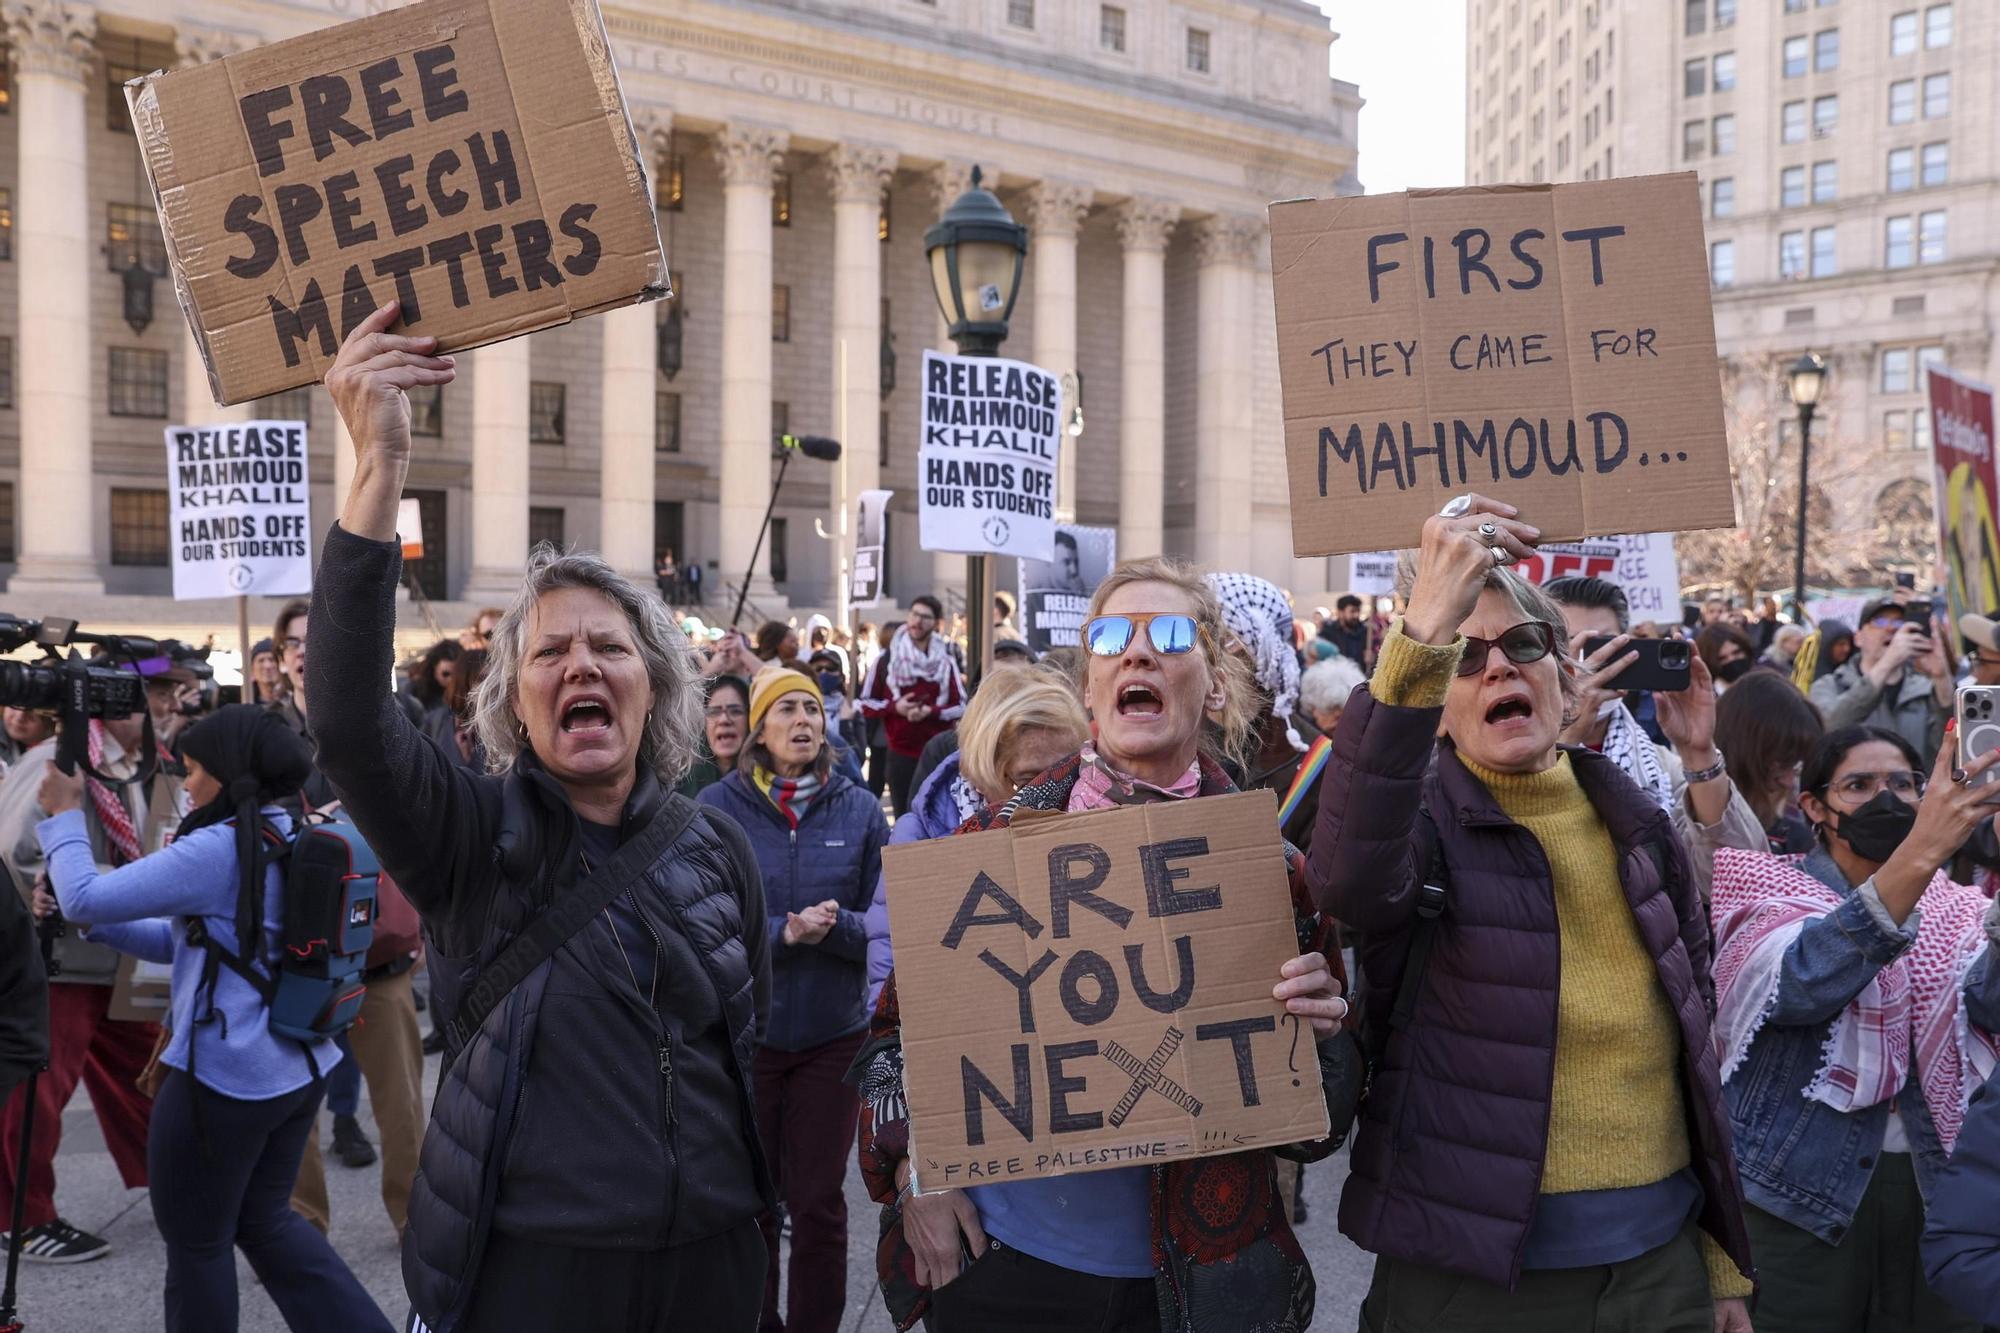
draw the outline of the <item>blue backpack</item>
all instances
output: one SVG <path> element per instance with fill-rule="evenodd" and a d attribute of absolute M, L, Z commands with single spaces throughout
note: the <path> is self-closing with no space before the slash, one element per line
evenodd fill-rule
<path fill-rule="evenodd" d="M 187 941 L 207 954 L 200 984 L 208 989 L 211 1016 L 222 1018 L 213 1006 L 213 990 L 219 967 L 226 966 L 253 987 L 268 1007 L 271 1032 L 309 1045 L 339 1035 L 356 1022 L 365 994 L 363 973 L 377 918 L 379 864 L 366 842 L 345 815 L 309 819 L 296 826 L 289 838 L 261 817 L 254 828 L 238 827 L 239 861 L 243 868 L 236 915 L 238 948 L 255 959 L 263 930 L 262 893 L 266 870 L 273 862 L 285 866 L 279 950 L 266 971 L 219 945 L 197 916 L 187 922 Z"/>

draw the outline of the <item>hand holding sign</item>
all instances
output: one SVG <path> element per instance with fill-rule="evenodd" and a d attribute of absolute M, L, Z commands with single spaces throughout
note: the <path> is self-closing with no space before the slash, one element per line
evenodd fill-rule
<path fill-rule="evenodd" d="M 1281 968 L 1282 980 L 1273 988 L 1273 997 L 1285 1003 L 1287 1013 L 1309 1019 L 1317 1038 L 1331 1035 L 1348 1012 L 1348 1004 L 1340 995 L 1340 988 L 1324 955 L 1310 953 L 1289 960 Z"/>
<path fill-rule="evenodd" d="M 1458 514 L 1435 514 L 1424 523 L 1414 584 L 1404 619 L 1405 632 L 1419 641 L 1434 644 L 1450 643 L 1476 604 L 1488 573 L 1498 564 L 1530 556 L 1541 535 L 1537 528 L 1518 520 L 1516 507 L 1472 493 Z"/>

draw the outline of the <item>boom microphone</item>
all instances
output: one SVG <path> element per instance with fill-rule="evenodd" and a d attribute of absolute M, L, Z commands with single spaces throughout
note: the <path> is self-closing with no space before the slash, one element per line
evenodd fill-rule
<path fill-rule="evenodd" d="M 838 461 L 841 455 L 841 444 L 832 438 L 810 435 L 800 436 L 787 434 L 779 438 L 782 447 L 795 450 L 817 460 L 831 462 Z"/>

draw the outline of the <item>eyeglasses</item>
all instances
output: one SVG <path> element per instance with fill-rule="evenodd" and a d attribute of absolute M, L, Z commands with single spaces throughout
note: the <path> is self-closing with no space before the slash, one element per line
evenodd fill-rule
<path fill-rule="evenodd" d="M 283 647 L 288 650 L 303 649 L 306 645 L 306 641 L 303 637 L 295 636 L 288 636 L 283 641 Z"/>
<path fill-rule="evenodd" d="M 1901 614 L 1879 614 L 1867 622 L 1868 628 L 1887 629 L 1897 629 L 1909 622 Z"/>
<path fill-rule="evenodd" d="M 935 625 L 938 621 L 938 617 L 926 611 L 912 611 L 907 619 L 913 623 Z"/>
<path fill-rule="evenodd" d="M 746 706 L 740 705 L 711 705 L 704 708 L 703 713 L 704 718 L 710 720 L 721 720 L 725 719 L 740 720 L 747 716 Z"/>
<path fill-rule="evenodd" d="M 1844 800 L 1859 803 L 1867 801 L 1885 789 L 1900 797 L 1914 801 L 1923 796 L 1927 781 L 1923 774 L 1908 769 L 1878 772 L 1861 771 L 1849 773 L 1830 783 L 1826 790 L 1838 793 Z"/>
<path fill-rule="evenodd" d="M 1202 631 L 1194 616 L 1183 613 L 1144 613 L 1131 615 L 1109 615 L 1092 618 L 1085 626 L 1084 641 L 1089 653 L 1096 656 L 1117 656 L 1125 651 L 1138 631 L 1145 629 L 1153 649 L 1164 655 L 1181 655 L 1192 651 L 1200 640 Z"/>
<path fill-rule="evenodd" d="M 1457 675 L 1461 677 L 1477 676 L 1484 671 L 1492 648 L 1498 646 L 1508 660 L 1518 665 L 1533 663 L 1550 655 L 1555 649 L 1555 637 L 1553 629 L 1543 621 L 1527 621 L 1508 628 L 1495 638 L 1489 639 L 1466 635 L 1466 647 L 1457 667 Z"/>

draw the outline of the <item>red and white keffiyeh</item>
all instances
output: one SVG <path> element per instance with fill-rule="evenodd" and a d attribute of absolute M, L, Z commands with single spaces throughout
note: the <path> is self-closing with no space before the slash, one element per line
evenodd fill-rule
<path fill-rule="evenodd" d="M 1844 1113 L 1888 1102 L 1908 1084 L 1913 1057 L 1925 1101 L 1943 1148 L 1949 1152 L 1961 1126 L 1968 1097 L 1994 1070 L 2000 1042 L 1969 1024 L 1960 999 L 1965 976 L 1988 942 L 1981 922 L 1988 902 L 1978 890 L 1952 882 L 1940 870 L 1919 898 L 1920 928 L 1913 947 L 1878 973 L 1830 1024 L 1820 1068 L 1803 1095 Z M 1716 1038 L 1725 1082 L 1741 1064 L 1776 1003 L 1784 956 L 1805 924 L 1842 906 L 1842 896 L 1799 867 L 1803 859 L 1724 848 L 1716 851 L 1712 911 L 1715 928 Z"/>
<path fill-rule="evenodd" d="M 927 681 L 936 686 L 942 696 L 957 668 L 941 633 L 933 632 L 921 650 L 911 638 L 907 627 L 900 627 L 894 634 L 889 650 L 888 683 L 892 698 L 901 698 L 920 681 Z"/>

